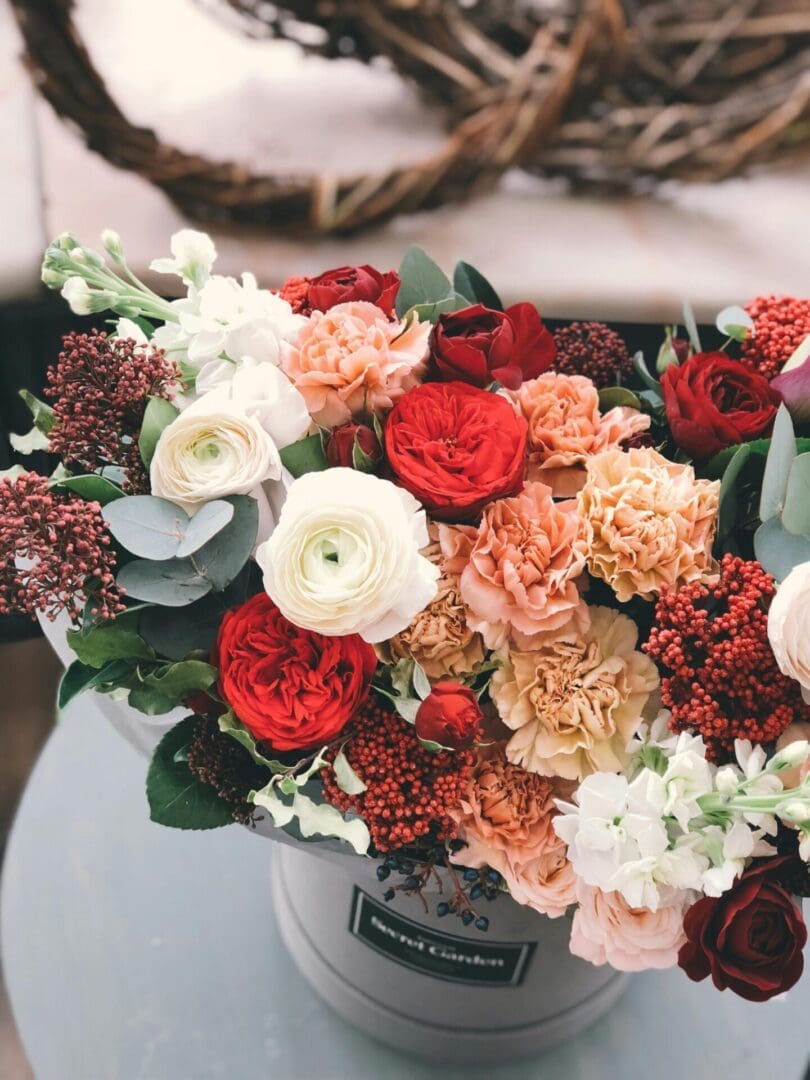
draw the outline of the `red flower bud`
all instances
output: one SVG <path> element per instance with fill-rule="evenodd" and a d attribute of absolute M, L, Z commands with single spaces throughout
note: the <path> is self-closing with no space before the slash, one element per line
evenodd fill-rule
<path fill-rule="evenodd" d="M 417 736 L 423 741 L 434 742 L 444 747 L 459 750 L 471 746 L 479 732 L 482 716 L 476 695 L 471 689 L 457 682 L 446 681 L 438 683 L 420 705 L 416 715 L 415 724 Z"/>
<path fill-rule="evenodd" d="M 350 421 L 332 430 L 326 438 L 325 447 L 326 458 L 330 466 L 356 468 L 362 471 L 371 471 L 382 457 L 382 448 L 375 432 L 368 426 Z M 363 455 L 372 461 L 364 468 L 361 463 Z"/>

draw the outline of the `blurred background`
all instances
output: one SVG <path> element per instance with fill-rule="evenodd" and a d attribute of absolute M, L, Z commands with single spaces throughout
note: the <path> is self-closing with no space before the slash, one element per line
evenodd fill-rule
<path fill-rule="evenodd" d="M 469 2 L 442 0 L 299 0 L 285 7 L 249 0 L 0 0 L 0 136 L 4 148 L 0 192 L 0 469 L 13 462 L 6 433 L 28 428 L 17 387 L 39 392 L 63 334 L 81 322 L 39 284 L 39 265 L 46 242 L 66 229 L 94 247 L 104 226 L 120 231 L 133 269 L 147 278 L 150 258 L 167 253 L 170 233 L 190 222 L 212 231 L 220 254 L 218 272 L 236 274 L 249 267 L 267 287 L 333 266 L 369 262 L 384 270 L 397 265 L 406 246 L 419 243 L 447 268 L 459 257 L 483 268 L 506 302 L 531 300 L 549 320 L 576 317 L 618 323 L 633 345 L 659 339 L 649 326 L 678 320 L 685 298 L 705 323 L 721 308 L 766 293 L 808 296 L 810 276 L 806 223 L 810 218 L 810 6 L 806 0 L 724 0 Z M 0 759 L 0 851 L 28 772 L 52 724 L 58 665 L 35 626 L 15 618 L 0 619 L 0 726 L 6 752 Z M 15 1080 L 30 1075 L 6 1005 L 0 1002 L 0 1078 Z"/>

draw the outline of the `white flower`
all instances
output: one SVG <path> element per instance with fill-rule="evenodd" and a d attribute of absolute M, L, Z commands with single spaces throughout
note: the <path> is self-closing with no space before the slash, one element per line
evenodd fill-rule
<path fill-rule="evenodd" d="M 152 494 L 172 500 L 192 515 L 203 502 L 233 494 L 255 494 L 264 481 L 281 479 L 282 465 L 276 444 L 255 416 L 248 416 L 235 409 L 206 409 L 202 398 L 197 408 L 182 413 L 162 431 L 149 469 Z"/>
<path fill-rule="evenodd" d="M 810 561 L 795 566 L 780 584 L 768 611 L 768 635 L 770 644 L 781 672 L 785 675 L 798 681 L 805 701 L 810 702 Z"/>
<path fill-rule="evenodd" d="M 189 229 L 184 229 L 174 233 L 169 244 L 173 258 L 157 258 L 150 263 L 150 269 L 160 273 L 175 274 L 181 277 L 187 286 L 201 287 L 208 279 L 211 268 L 217 256 L 215 245 L 206 233 Z"/>
<path fill-rule="evenodd" d="M 799 856 L 804 861 L 810 863 L 810 831 L 803 831 L 799 846 Z"/>
<path fill-rule="evenodd" d="M 703 873 L 702 888 L 706 895 L 714 897 L 720 896 L 732 886 L 735 880 L 744 870 L 748 859 L 755 854 L 757 834 L 743 822 L 736 822 L 725 832 L 717 826 L 708 826 L 702 830 L 704 848 L 713 865 Z"/>
<path fill-rule="evenodd" d="M 83 278 L 74 275 L 66 280 L 61 290 L 61 295 L 68 303 L 72 312 L 77 315 L 88 315 L 95 311 L 93 292 Z"/>
<path fill-rule="evenodd" d="M 358 633 L 369 643 L 385 640 L 404 629 L 435 595 L 438 568 L 418 553 L 428 542 L 425 513 L 410 494 L 385 480 L 346 468 L 336 468 L 302 476 L 290 486 L 280 519 L 270 539 L 259 547 L 255 558 L 264 572 L 265 589 L 284 615 L 297 626 L 332 636 Z"/>
<path fill-rule="evenodd" d="M 702 753 L 697 753 L 691 749 L 680 750 L 681 740 L 669 761 L 663 779 L 666 790 L 666 801 L 664 805 L 664 813 L 675 818 L 682 829 L 687 832 L 691 819 L 700 815 L 699 797 L 713 791 L 712 770 Z"/>

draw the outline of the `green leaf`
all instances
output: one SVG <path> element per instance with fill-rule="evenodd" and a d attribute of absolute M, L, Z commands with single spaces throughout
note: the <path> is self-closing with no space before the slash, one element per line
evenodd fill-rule
<path fill-rule="evenodd" d="M 55 488 L 69 490 L 79 495 L 88 501 L 97 501 L 102 507 L 124 496 L 121 489 L 109 480 L 97 474 L 82 474 L 84 475 L 61 477 L 51 485 Z"/>
<path fill-rule="evenodd" d="M 754 537 L 754 550 L 756 558 L 769 573 L 780 583 L 796 565 L 810 561 L 810 539 L 793 534 L 784 529 L 778 516 L 772 516 L 759 527 Z"/>
<path fill-rule="evenodd" d="M 28 389 L 20 389 L 18 394 L 30 411 L 36 428 L 45 435 L 50 434 L 55 422 L 53 408 L 35 397 Z"/>
<path fill-rule="evenodd" d="M 693 310 L 689 301 L 684 299 L 683 306 L 683 321 L 689 337 L 690 342 L 695 353 L 702 353 L 702 348 L 696 321 Z"/>
<path fill-rule="evenodd" d="M 496 291 L 484 276 L 474 267 L 463 261 L 458 261 L 455 267 L 453 278 L 453 286 L 456 292 L 467 298 L 471 302 L 479 303 L 490 309 L 503 311 L 504 307 Z"/>
<path fill-rule="evenodd" d="M 413 687 L 418 697 L 423 700 L 431 694 L 431 684 L 424 670 L 421 665 L 415 662 L 414 664 L 412 677 Z"/>
<path fill-rule="evenodd" d="M 86 690 L 97 689 L 115 684 L 131 672 L 131 665 L 124 660 L 113 660 L 99 668 L 85 664 L 78 660 L 70 664 L 64 673 L 60 682 L 57 699 L 58 709 L 62 710 L 76 697 Z"/>
<path fill-rule="evenodd" d="M 740 446 L 731 446 L 720 451 L 703 464 L 700 470 L 700 475 L 709 479 L 721 479 L 729 463 Z M 750 448 L 752 457 L 766 458 L 770 449 L 771 443 L 770 437 L 751 441 L 744 444 Z M 798 453 L 810 452 L 810 438 L 799 438 L 795 440 Z"/>
<path fill-rule="evenodd" d="M 139 558 L 123 566 L 117 576 L 117 581 L 130 597 L 168 607 L 182 607 L 192 603 L 212 590 L 212 582 L 199 574 L 189 560 L 171 559 L 156 562 Z"/>
<path fill-rule="evenodd" d="M 743 468 L 751 455 L 750 446 L 744 444 L 737 447 L 736 451 L 723 475 L 719 493 L 718 520 L 718 533 L 720 541 L 730 535 L 738 520 L 738 504 L 736 496 L 736 484 Z"/>
<path fill-rule="evenodd" d="M 349 795 L 357 795 L 367 790 L 367 786 L 359 777 L 349 762 L 344 751 L 340 750 L 335 758 L 333 767 L 337 784 L 342 791 Z"/>
<path fill-rule="evenodd" d="M 217 670 L 211 665 L 199 660 L 184 660 L 171 664 L 165 665 L 140 678 L 138 684 L 131 689 L 129 700 L 131 706 L 149 715 L 163 714 L 180 704 L 189 693 L 200 690 L 208 690 L 217 680 Z"/>
<path fill-rule="evenodd" d="M 190 519 L 184 510 L 169 500 L 149 495 L 136 495 L 119 499 L 105 507 L 103 516 L 116 540 L 130 553 L 144 559 L 155 560 L 167 560 L 175 557 L 179 546 L 185 535 Z"/>
<path fill-rule="evenodd" d="M 171 608 L 151 606 L 143 612 L 139 626 L 140 634 L 158 654 L 172 660 L 183 660 L 189 653 L 199 650 L 209 652 L 214 645 L 225 605 L 210 593 L 189 606 Z"/>
<path fill-rule="evenodd" d="M 438 301 L 413 305 L 406 313 L 406 317 L 417 316 L 421 322 L 428 322 L 435 323 L 442 314 L 459 310 L 469 306 L 467 299 L 455 292 L 453 294 Z"/>
<path fill-rule="evenodd" d="M 318 804 L 299 791 L 293 796 L 292 803 L 285 803 L 278 793 L 278 778 L 273 778 L 263 790 L 251 792 L 249 798 L 253 803 L 269 812 L 276 827 L 286 828 L 295 822 L 302 837 L 307 838 L 317 835 L 342 839 L 349 843 L 358 855 L 366 854 L 370 845 L 370 835 L 365 822 L 358 818 L 347 821 L 335 807 L 325 803 Z"/>
<path fill-rule="evenodd" d="M 325 470 L 329 467 L 323 448 L 320 434 L 315 434 L 288 445 L 279 452 L 283 464 L 295 479 L 306 473 Z"/>
<path fill-rule="evenodd" d="M 630 407 L 639 410 L 643 410 L 643 403 L 633 391 L 621 386 L 613 386 L 601 389 L 598 394 L 600 412 L 604 413 L 615 407 Z"/>
<path fill-rule="evenodd" d="M 220 531 L 190 558 L 198 574 L 207 581 L 217 592 L 225 589 L 237 576 L 245 565 L 255 545 L 257 539 L 259 518 L 257 501 L 248 495 L 227 496 L 224 501 L 233 507 L 233 516 L 229 524 Z"/>
<path fill-rule="evenodd" d="M 27 433 L 22 435 L 14 433 L 9 433 L 8 438 L 13 449 L 18 453 L 25 456 L 40 451 L 48 451 L 50 446 L 48 436 L 43 433 L 40 429 L 34 426 Z"/>
<path fill-rule="evenodd" d="M 410 724 L 415 724 L 417 711 L 422 703 L 419 698 L 396 697 L 393 701 L 396 711 L 404 720 Z"/>
<path fill-rule="evenodd" d="M 649 390 L 654 391 L 660 398 L 661 394 L 660 383 L 648 370 L 644 357 L 643 352 L 639 351 L 634 355 L 633 362 L 634 369 Z"/>
<path fill-rule="evenodd" d="M 398 271 L 401 283 L 396 302 L 396 312 L 401 318 L 413 307 L 423 304 L 432 304 L 447 299 L 454 291 L 449 280 L 442 270 L 427 254 L 423 249 L 417 246 L 412 246 L 405 252 Z"/>
<path fill-rule="evenodd" d="M 138 440 L 138 447 L 144 466 L 149 467 L 158 441 L 163 431 L 179 414 L 179 410 L 170 402 L 161 397 L 153 396 L 148 399 Z"/>
<path fill-rule="evenodd" d="M 234 515 L 234 509 L 233 504 L 223 499 L 219 499 L 202 505 L 186 526 L 185 534 L 175 553 L 178 558 L 186 557 L 194 553 L 228 525 Z"/>
<path fill-rule="evenodd" d="M 236 717 L 233 712 L 230 710 L 219 717 L 218 722 L 220 731 L 231 736 L 246 749 L 257 764 L 267 767 L 272 773 L 282 773 L 286 771 L 287 767 L 279 761 L 267 758 L 258 751 L 256 741 L 252 734 Z"/>
<path fill-rule="evenodd" d="M 793 460 L 788 476 L 782 519 L 783 528 L 796 535 L 810 537 L 810 454 L 805 453 L 798 456 Z"/>
<path fill-rule="evenodd" d="M 741 306 L 733 305 L 723 309 L 718 313 L 715 324 L 720 332 L 739 343 L 743 343 L 754 325 L 751 317 Z"/>
<path fill-rule="evenodd" d="M 79 630 L 68 630 L 67 641 L 80 662 L 95 668 L 100 668 L 111 660 L 124 659 L 131 661 L 154 658 L 154 652 L 138 633 L 137 626 L 138 613 L 131 615 L 124 613 L 112 621 L 101 624 L 85 635 Z"/>
<path fill-rule="evenodd" d="M 162 825 L 184 829 L 209 829 L 231 824 L 233 820 L 231 809 L 216 793 L 213 787 L 203 783 L 191 773 L 185 759 L 197 720 L 192 716 L 181 721 L 164 736 L 156 748 L 148 771 L 146 788 L 151 820 Z"/>
<path fill-rule="evenodd" d="M 774 425 L 763 478 L 759 511 L 760 521 L 765 522 L 781 512 L 784 503 L 790 469 L 796 456 L 797 450 L 792 421 L 786 407 L 782 403 L 778 410 Z"/>
<path fill-rule="evenodd" d="M 445 751 L 455 752 L 454 748 L 445 746 L 433 740 L 420 739 L 419 741 L 423 748 L 429 752 L 434 753 Z"/>

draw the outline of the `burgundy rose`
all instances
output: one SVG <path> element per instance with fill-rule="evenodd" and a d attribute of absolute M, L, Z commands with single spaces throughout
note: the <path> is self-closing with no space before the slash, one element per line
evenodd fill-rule
<path fill-rule="evenodd" d="M 382 459 L 382 447 L 373 429 L 366 425 L 353 422 L 349 422 L 331 430 L 325 441 L 325 452 L 328 463 L 333 467 L 361 468 L 361 471 L 370 471 Z M 364 454 L 370 460 L 362 468 L 358 463 Z"/>
<path fill-rule="evenodd" d="M 674 442 L 694 459 L 703 460 L 724 448 L 769 434 L 782 396 L 762 376 L 721 352 L 695 354 L 681 366 L 670 365 L 660 379 L 667 416 Z"/>
<path fill-rule="evenodd" d="M 495 381 L 510 389 L 517 389 L 523 381 L 537 377 L 552 366 L 556 355 L 556 347 L 553 336 L 544 325 L 535 307 L 527 302 L 509 307 L 505 312 L 489 309 L 479 304 L 440 316 L 432 334 L 431 352 L 435 369 L 442 381 L 460 380 L 482 388 Z"/>
<path fill-rule="evenodd" d="M 721 990 L 728 988 L 749 1001 L 764 1001 L 791 988 L 800 978 L 803 968 L 802 951 L 807 939 L 807 930 L 801 913 L 787 890 L 778 880 L 779 869 L 788 861 L 784 858 L 773 858 L 754 866 L 745 872 L 729 890 L 718 898 L 703 897 L 688 909 L 684 921 L 687 942 L 681 947 L 678 960 L 680 966 L 693 981 L 700 981 L 710 975 L 715 986 Z"/>
<path fill-rule="evenodd" d="M 435 685 L 428 696 L 423 700 L 416 714 L 415 723 L 416 734 L 423 741 L 436 743 L 443 747 L 458 750 L 467 748 L 472 745 L 480 729 L 482 714 L 476 694 L 469 688 L 457 682 L 445 681 Z"/>
<path fill-rule="evenodd" d="M 338 304 L 356 301 L 365 301 L 373 303 L 388 315 L 392 314 L 397 294 L 400 287 L 400 280 L 395 270 L 383 273 L 368 265 L 340 267 L 327 271 L 309 280 L 308 301 L 311 310 L 326 311 Z"/>

